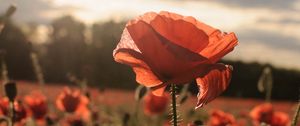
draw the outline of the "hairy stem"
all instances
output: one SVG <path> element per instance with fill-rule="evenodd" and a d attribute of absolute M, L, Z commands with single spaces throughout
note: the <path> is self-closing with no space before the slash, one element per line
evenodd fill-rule
<path fill-rule="evenodd" d="M 293 118 L 291 126 L 296 126 L 296 124 L 297 124 L 300 111 L 300 100 L 299 100 L 295 114 Z"/>
<path fill-rule="evenodd" d="M 171 84 L 171 90 L 172 104 L 172 120 L 173 126 L 177 126 L 177 109 L 176 106 L 177 108 L 176 103 L 177 105 L 176 100 L 176 88 L 175 84 Z"/>
<path fill-rule="evenodd" d="M 13 126 L 14 124 L 14 115 L 15 117 L 14 112 L 14 102 L 12 101 L 9 102 L 10 114 L 10 121 L 9 126 Z"/>

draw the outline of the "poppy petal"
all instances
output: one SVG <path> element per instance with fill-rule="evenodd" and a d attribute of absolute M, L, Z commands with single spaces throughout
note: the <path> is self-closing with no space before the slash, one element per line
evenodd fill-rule
<path fill-rule="evenodd" d="M 228 87 L 231 77 L 232 67 L 228 65 L 219 64 L 215 64 L 207 75 L 203 77 L 198 77 L 196 80 L 197 83 L 199 88 L 199 92 L 197 96 L 198 98 L 198 100 L 197 105 L 195 109 L 201 107 L 214 99 L 219 95 Z"/>
<path fill-rule="evenodd" d="M 238 41 L 236 35 L 233 33 L 228 33 L 230 34 L 219 32 L 221 31 L 215 31 L 215 32 L 211 34 L 209 38 L 209 42 L 206 48 L 201 51 L 200 54 L 209 59 L 212 63 L 216 63 L 218 61 L 224 56 L 233 50 L 234 48 L 238 43 Z"/>
<path fill-rule="evenodd" d="M 138 47 L 137 47 L 130 34 L 129 33 L 127 28 L 126 27 L 123 31 L 120 42 L 118 44 L 116 48 L 115 50 L 114 48 L 113 55 L 114 57 L 118 51 L 122 49 L 127 49 L 132 50 L 136 52 L 141 53 L 141 52 Z"/>
<path fill-rule="evenodd" d="M 203 49 L 208 45 L 208 36 L 203 30 L 198 28 L 192 23 L 188 21 L 189 19 L 193 17 L 184 17 L 180 15 L 174 13 L 166 12 L 163 11 L 158 14 L 154 12 L 150 12 L 143 15 L 138 18 L 138 20 L 134 20 L 128 24 L 136 24 L 137 21 L 143 21 L 149 25 L 154 29 L 156 33 L 157 33 L 171 42 L 177 45 L 187 49 L 195 53 L 197 53 Z"/>
<path fill-rule="evenodd" d="M 172 42 L 193 52 L 198 53 L 207 58 L 213 63 L 215 63 L 221 58 L 228 53 L 233 50 L 233 49 L 237 44 L 237 38 L 234 33 L 228 33 L 230 34 L 220 32 L 219 30 L 203 23 L 190 16 L 184 16 L 174 13 L 163 11 L 158 14 L 154 12 L 149 12 L 139 17 L 135 20 L 132 21 L 128 24 L 133 24 L 140 20 L 144 21 L 148 24 L 159 34 Z"/>
<path fill-rule="evenodd" d="M 149 67 L 144 61 L 139 59 L 134 56 L 134 54 L 130 53 L 130 50 L 126 50 L 128 51 L 121 51 L 115 55 L 115 60 L 120 63 L 126 64 L 132 67 L 132 68 L 136 75 L 136 81 L 141 84 L 146 86 L 147 87 L 152 87 L 158 85 L 162 83 L 156 76 Z"/>
<path fill-rule="evenodd" d="M 177 79 L 176 84 L 185 83 L 190 81 L 195 78 L 200 74 L 204 73 L 207 71 L 206 67 L 211 65 L 210 61 L 206 58 L 202 56 L 187 49 L 177 45 L 163 37 L 153 30 L 150 25 L 143 21 L 137 21 L 134 23 L 130 23 L 127 28 L 132 38 L 141 52 L 145 62 L 147 63 L 153 72 L 162 82 L 167 83 L 170 81 L 175 82 L 172 80 Z"/>
<path fill-rule="evenodd" d="M 154 87 L 149 88 L 151 89 L 151 93 L 156 96 L 163 96 L 164 94 L 165 88 L 168 86 L 166 84 L 162 84 Z"/>
<path fill-rule="evenodd" d="M 177 14 L 164 11 L 163 11 L 158 14 L 165 17 L 164 20 L 171 18 L 173 22 L 166 22 L 173 25 L 170 32 L 174 34 L 175 33 L 171 31 L 180 31 L 176 35 L 172 35 L 170 36 L 166 35 L 158 29 L 162 26 L 157 24 L 158 28 L 155 30 L 157 31 L 166 37 L 167 36 L 167 38 L 173 40 L 169 37 L 174 37 L 178 38 L 178 36 L 184 36 L 189 38 L 180 37 L 180 38 L 184 39 L 179 41 L 182 43 L 178 45 L 180 45 L 193 51 L 198 53 L 207 58 L 213 63 L 215 63 L 219 60 L 224 56 L 233 50 L 234 47 L 238 44 L 238 40 L 235 34 L 234 33 L 230 33 L 228 34 L 203 23 L 190 16 L 182 16 Z M 155 20 L 153 20 L 152 22 L 151 20 L 151 24 L 155 29 Z M 177 27 L 181 30 L 179 30 L 173 29 Z M 187 40 L 190 42 L 183 41 L 183 40 Z M 182 24 L 178 22 L 183 21 Z M 192 24 L 192 26 L 188 26 L 190 25 L 188 23 Z M 195 26 L 198 30 L 194 29 Z M 208 41 L 206 40 L 208 35 Z M 180 25 L 181 26 L 176 26 L 176 25 Z M 185 35 L 185 33 L 187 34 L 189 35 Z M 164 26 L 168 24 L 163 25 Z M 185 32 L 188 31 L 190 32 Z M 187 45 L 182 45 L 185 44 Z"/>
<path fill-rule="evenodd" d="M 157 96 L 150 93 L 144 98 L 144 113 L 149 116 L 161 114 L 167 109 L 169 100 L 169 96 L 165 93 L 161 96 Z"/>
<path fill-rule="evenodd" d="M 62 98 L 63 100 L 65 98 L 65 94 L 59 94 L 56 100 L 56 105 L 59 110 L 64 111 L 65 111 L 65 108 L 62 102 Z"/>
<path fill-rule="evenodd" d="M 136 75 L 136 81 L 141 84 L 146 85 L 144 86 L 150 87 L 158 85 L 162 83 L 156 76 L 152 71 L 148 65 L 142 60 L 143 57 L 141 56 L 140 51 L 136 46 L 131 37 L 127 29 L 126 28 L 123 32 L 120 42 L 117 47 L 114 51 L 114 57 L 115 61 L 131 66 Z"/>
<path fill-rule="evenodd" d="M 287 114 L 283 112 L 275 111 L 273 116 L 271 125 L 278 126 L 286 126 L 290 123 L 290 119 L 288 115 L 289 114 Z"/>
<path fill-rule="evenodd" d="M 222 110 L 215 109 L 211 112 L 210 117 L 210 118 L 208 122 L 209 126 L 220 126 L 224 125 L 237 126 L 236 121 L 233 115 L 228 113 L 223 112 Z"/>

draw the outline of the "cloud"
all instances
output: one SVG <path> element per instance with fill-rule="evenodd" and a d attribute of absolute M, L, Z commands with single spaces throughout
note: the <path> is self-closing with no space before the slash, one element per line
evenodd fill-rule
<path fill-rule="evenodd" d="M 15 18 L 17 22 L 32 22 L 37 20 L 40 22 L 48 22 L 49 19 L 40 15 L 43 15 L 41 14 L 47 11 L 53 10 L 56 7 L 50 6 L 52 5 L 47 2 L 49 1 L 41 0 L 3 0 L 5 1 L 1 1 L 0 8 L 1 8 L 0 12 L 4 12 L 6 8 L 10 6 L 12 4 L 16 5 L 17 9 L 16 13 L 13 16 L 14 20 Z"/>
<path fill-rule="evenodd" d="M 232 53 L 224 58 L 235 60 L 240 60 L 248 62 L 252 62 L 269 63 L 279 67 L 289 68 L 294 69 L 300 69 L 300 59 L 298 58 L 300 54 L 300 41 L 298 38 L 289 36 L 276 31 L 264 30 L 254 27 L 243 27 L 235 31 L 239 40 L 239 44 Z"/>
<path fill-rule="evenodd" d="M 281 10 L 279 11 L 286 10 L 297 10 L 297 8 L 293 5 L 298 1 L 296 0 L 213 0 L 215 1 L 207 0 L 213 2 L 218 2 L 228 6 L 234 7 L 245 8 L 263 8 L 275 10 Z"/>
<path fill-rule="evenodd" d="M 288 36 L 275 32 L 261 30 L 255 29 L 244 29 L 241 31 L 237 31 L 239 39 L 242 42 L 253 42 L 253 41 L 261 43 L 259 44 L 264 44 L 265 46 L 269 46 L 270 48 L 286 50 L 291 50 L 296 51 L 300 53 L 300 44 L 299 42 L 300 40 L 295 37 Z"/>
<path fill-rule="evenodd" d="M 39 23 L 46 24 L 50 23 L 53 19 L 60 17 L 60 16 L 69 14 L 74 11 L 82 9 L 81 7 L 75 6 L 66 5 L 60 6 L 55 5 L 52 0 L 3 0 L 5 1 L 1 1 L 0 8 L 0 12 L 5 12 L 8 7 L 13 4 L 16 5 L 17 9 L 16 13 L 14 14 L 12 18 L 16 20 L 15 21 L 19 23 L 30 22 L 34 22 Z"/>
<path fill-rule="evenodd" d="M 248 42 L 240 41 L 239 45 L 237 46 L 233 52 L 229 53 L 225 58 L 233 60 L 241 60 L 247 62 L 252 62 L 267 63 L 277 66 L 275 67 L 294 69 L 300 69 L 300 58 L 298 58 L 300 54 L 300 52 L 299 51 L 273 48 L 267 45 L 263 44 L 262 45 L 260 41 L 254 41 Z"/>
<path fill-rule="evenodd" d="M 273 20 L 269 18 L 262 18 L 258 20 L 258 23 L 270 23 L 285 24 L 291 24 L 300 25 L 300 18 L 287 17 L 283 17 L 278 20 L 274 20 L 273 18 Z"/>

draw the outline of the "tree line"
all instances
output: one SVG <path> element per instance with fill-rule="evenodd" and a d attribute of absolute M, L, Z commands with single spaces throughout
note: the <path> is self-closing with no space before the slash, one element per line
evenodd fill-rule
<path fill-rule="evenodd" d="M 28 34 L 26 33 L 12 21 L 8 21 L 0 36 L 0 52 L 3 60 L 7 65 L 8 77 L 13 80 L 25 80 L 36 81 L 36 78 L 29 53 L 33 52 L 37 54 L 44 76 L 45 81 L 49 83 L 70 83 L 68 76 L 71 75 L 82 80 L 87 80 L 89 86 L 94 86 L 103 89 L 108 87 L 111 88 L 134 89 L 137 85 L 135 80 L 135 76 L 130 67 L 113 62 L 112 52 L 120 38 L 126 22 L 119 22 L 109 21 L 96 23 L 88 27 L 83 23 L 70 16 L 65 16 L 54 20 L 50 25 L 51 29 L 48 42 L 42 44 L 38 44 L 28 39 Z M 233 77 L 229 87 L 223 95 L 237 97 L 250 97 L 263 98 L 264 94 L 258 92 L 257 87 L 257 82 L 261 74 L 264 67 L 268 66 L 272 68 L 274 88 L 273 86 L 273 99 L 298 100 L 300 77 L 300 71 L 275 68 L 270 65 L 254 63 L 245 63 L 238 61 L 221 61 L 234 66 Z M 193 85 L 189 87 L 192 92 L 196 93 L 197 87 Z"/>

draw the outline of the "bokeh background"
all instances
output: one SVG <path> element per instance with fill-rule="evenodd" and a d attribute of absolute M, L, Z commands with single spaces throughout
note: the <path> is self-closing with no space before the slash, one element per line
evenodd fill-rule
<path fill-rule="evenodd" d="M 294 113 L 295 107 L 300 96 L 300 0 L 294 0 L 161 0 L 0 0 L 0 21 L 5 21 L 5 25 L 0 36 L 1 74 L 1 95 L 5 94 L 2 89 L 3 82 L 7 79 L 17 81 L 18 95 L 22 97 L 35 90 L 41 90 L 47 96 L 49 111 L 46 118 L 56 120 L 48 115 L 53 114 L 57 116 L 56 121 L 65 118 L 55 107 L 55 100 L 64 87 L 80 88 L 84 92 L 89 94 L 90 99 L 89 108 L 91 115 L 100 114 L 93 121 L 106 125 L 128 124 L 145 125 L 162 125 L 164 121 L 168 120 L 167 113 L 162 116 L 147 118 L 140 109 L 143 109 L 139 101 L 135 99 L 134 93 L 139 84 L 135 80 L 135 75 L 130 67 L 117 63 L 113 59 L 112 53 L 120 39 L 122 31 L 127 21 L 148 11 L 168 11 L 187 16 L 192 16 L 205 23 L 226 32 L 235 32 L 239 40 L 239 45 L 230 53 L 223 58 L 220 62 L 232 65 L 234 69 L 230 85 L 224 93 L 211 103 L 199 110 L 194 110 L 198 88 L 193 81 L 186 87 L 189 92 L 187 96 L 187 102 L 183 102 L 181 109 L 185 123 L 192 122 L 198 119 L 206 122 L 209 118 L 207 109 L 221 109 L 232 114 L 238 119 L 248 118 L 247 123 L 251 122 L 247 113 L 254 107 L 265 102 L 266 92 L 260 92 L 259 89 L 272 89 L 271 100 L 276 110 L 286 112 L 291 120 Z M 10 5 L 15 5 L 18 10 L 8 19 L 4 18 L 5 12 Z M 39 84 L 45 84 L 43 88 L 38 88 Z M 272 83 L 272 88 L 265 83 Z M 132 123 L 123 122 L 130 119 Z M 140 123 L 137 119 L 148 123 Z"/>
<path fill-rule="evenodd" d="M 79 0 L 0 0 L 0 15 L 3 15 L 8 7 L 13 4 L 17 7 L 17 11 L 7 23 L 0 37 L 0 49 L 5 52 L 4 60 L 7 65 L 8 75 L 11 80 L 37 81 L 30 56 L 31 50 L 37 54 L 44 76 L 45 82 L 50 84 L 71 84 L 70 75 L 82 80 L 87 80 L 89 86 L 103 90 L 110 89 L 134 90 L 138 84 L 135 81 L 135 76 L 131 69 L 127 66 L 119 64 L 113 61 L 112 52 L 119 40 L 123 29 L 128 20 L 149 11 L 153 11 L 157 12 L 164 10 L 178 13 L 184 15 L 192 16 L 205 23 L 227 32 L 235 32 L 239 39 L 239 45 L 228 55 L 220 62 L 231 64 L 234 68 L 233 77 L 230 85 L 226 91 L 221 95 L 237 98 L 253 98 L 264 99 L 265 94 L 257 91 L 257 83 L 265 66 L 272 69 L 273 83 L 272 100 L 297 101 L 299 97 L 300 85 L 300 0 L 201 0 L 197 1 L 191 0 Z M 196 94 L 198 88 L 190 85 L 190 90 Z"/>

